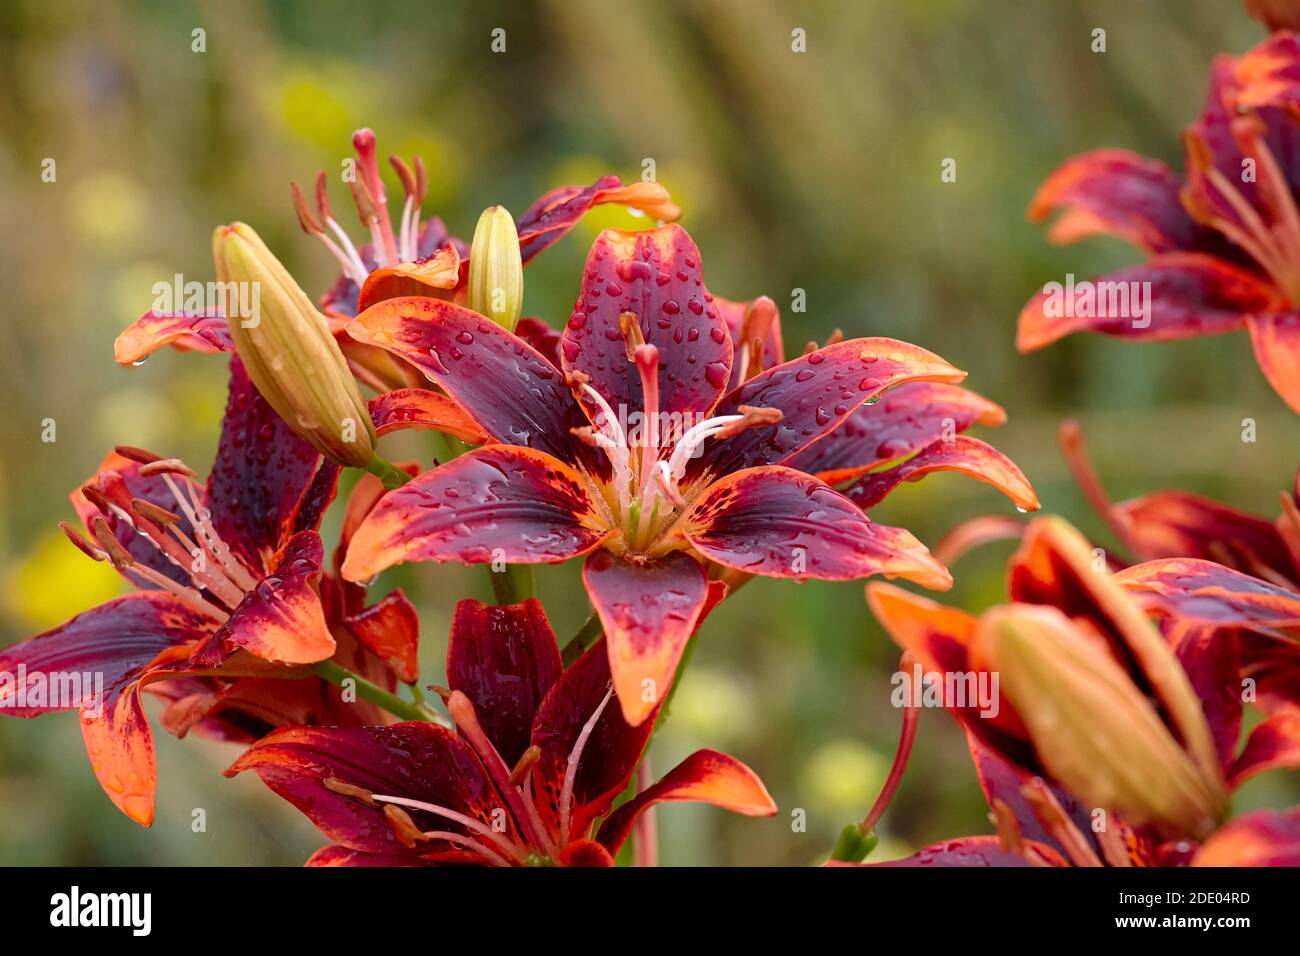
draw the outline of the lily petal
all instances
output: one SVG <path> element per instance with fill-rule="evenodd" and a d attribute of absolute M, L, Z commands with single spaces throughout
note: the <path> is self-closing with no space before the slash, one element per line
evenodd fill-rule
<path fill-rule="evenodd" d="M 422 297 L 392 299 L 369 308 L 348 325 L 349 334 L 359 341 L 379 346 L 409 361 L 457 401 L 485 434 L 499 442 L 538 449 L 566 461 L 592 461 L 595 457 L 569 431 L 587 424 L 587 418 L 575 402 L 559 370 L 522 339 L 480 315 L 449 303 Z"/>
<path fill-rule="evenodd" d="M 601 825 L 597 838 L 612 854 L 617 852 L 630 834 L 637 818 L 655 804 L 667 802 L 704 802 L 748 816 L 772 816 L 778 808 L 760 779 L 749 767 L 729 755 L 713 750 L 701 750 L 692 754 L 655 784 L 651 785 L 614 811 Z"/>
<path fill-rule="evenodd" d="M 1257 364 L 1273 388 L 1293 411 L 1300 412 L 1300 312 L 1289 311 L 1250 315 L 1246 322 Z"/>
<path fill-rule="evenodd" d="M 217 534 L 257 577 L 267 572 L 293 532 L 300 510 L 312 500 L 308 493 L 323 461 L 322 455 L 293 431 L 260 395 L 237 356 L 231 359 L 229 394 L 217 455 L 208 480 L 206 499 Z M 326 502 L 334 496 L 331 481 Z"/>
<path fill-rule="evenodd" d="M 418 616 L 415 608 L 399 589 L 387 595 L 376 604 L 353 615 L 344 616 L 343 622 L 365 649 L 385 663 L 403 683 L 414 684 L 419 678 L 418 649 Z"/>
<path fill-rule="evenodd" d="M 1056 209 L 1066 210 L 1049 231 L 1051 241 L 1063 244 L 1098 234 L 1116 235 L 1153 254 L 1192 249 L 1197 242 L 1199 227 L 1185 211 L 1178 196 L 1184 180 L 1162 163 L 1122 149 L 1099 149 L 1072 157 L 1055 170 L 1040 187 L 1029 208 L 1028 218 L 1036 223 L 1044 220 Z"/>
<path fill-rule="evenodd" d="M 814 477 L 785 467 L 770 466 L 736 471 L 710 486 L 684 517 L 683 532 L 694 547 L 711 560 L 747 573 L 801 579 L 852 580 L 880 573 L 890 578 L 902 577 L 931 588 L 945 589 L 951 586 L 951 576 L 908 531 L 872 523 L 853 502 Z"/>
<path fill-rule="evenodd" d="M 655 182 L 636 182 L 623 186 L 617 176 L 603 176 L 589 187 L 571 186 L 559 187 L 538 198 L 519 218 L 518 229 L 522 258 L 525 263 L 562 238 L 593 206 L 610 203 L 617 203 L 642 212 L 654 220 L 673 221 L 680 217 L 680 209 L 673 203 L 666 188 Z"/>
<path fill-rule="evenodd" d="M 304 864 L 305 867 L 407 867 L 420 865 L 419 861 L 404 853 L 368 853 L 356 851 L 337 844 L 332 844 L 321 848 L 313 853 Z"/>
<path fill-rule="evenodd" d="M 959 436 L 950 441 L 936 441 L 895 467 L 864 475 L 842 492 L 863 509 L 873 507 L 904 481 L 915 481 L 934 471 L 956 471 L 991 485 L 1003 493 L 1022 511 L 1033 511 L 1040 507 L 1036 494 L 1027 479 L 1014 462 L 988 444 L 966 436 Z"/>
<path fill-rule="evenodd" d="M 1230 332 L 1242 328 L 1248 314 L 1273 310 L 1281 303 L 1275 290 L 1262 278 L 1216 257 L 1197 253 L 1170 253 L 1075 286 L 1073 301 L 1067 302 L 1064 290 L 1038 292 L 1025 306 L 1019 316 L 1016 346 L 1022 352 L 1036 351 L 1068 335 L 1085 330 L 1135 340 L 1164 341 Z M 1130 290 L 1141 288 L 1149 282 L 1150 293 L 1141 311 L 1129 298 Z"/>
<path fill-rule="evenodd" d="M 532 743 L 542 751 L 532 776 L 538 812 L 551 832 L 559 834 L 565 778 L 576 743 L 612 688 L 605 640 L 600 639 L 563 673 L 546 695 L 533 722 Z M 626 788 L 654 729 L 653 717 L 634 727 L 623 718 L 621 708 L 610 700 L 594 724 L 580 756 L 573 780 L 569 840 L 586 838 L 595 819 L 607 813 L 614 799 Z"/>
<path fill-rule="evenodd" d="M 976 424 L 995 426 L 1005 423 L 1006 414 L 1002 407 L 965 388 L 940 382 L 912 381 L 891 388 L 877 404 L 860 406 L 836 429 L 788 459 L 786 465 L 814 474 L 833 485 L 858 477 L 879 464 L 907 456 L 944 437 L 952 438 Z"/>
<path fill-rule="evenodd" d="M 240 647 L 265 660 L 293 664 L 315 663 L 330 658 L 335 652 L 336 644 L 327 624 L 319 595 L 312 585 L 320 579 L 324 545 L 315 531 L 302 531 L 290 540 L 275 571 L 249 592 L 214 636 L 212 644 L 227 651 Z"/>
<path fill-rule="evenodd" d="M 670 691 L 683 650 L 700 622 L 708 594 L 708 577 L 699 562 L 682 552 L 637 564 L 601 549 L 592 553 L 583 564 L 583 582 L 600 618 L 609 650 L 610 669 L 625 721 L 636 727 L 646 720 Z"/>
<path fill-rule="evenodd" d="M 114 359 L 121 366 L 139 365 L 154 351 L 167 345 L 171 345 L 181 351 L 194 351 L 211 353 L 234 351 L 225 317 L 221 315 L 194 315 L 151 312 L 146 313 L 119 335 L 114 344 Z"/>
<path fill-rule="evenodd" d="M 966 375 L 936 355 L 917 346 L 887 338 L 864 338 L 835 343 L 767 370 L 726 395 L 715 410 L 716 415 L 736 414 L 741 406 L 776 408 L 784 414 L 777 424 L 753 426 L 728 439 L 707 445 L 703 454 L 691 462 L 687 477 L 707 472 L 717 475 L 762 464 L 789 464 L 798 452 L 831 434 L 859 408 L 891 387 L 907 381 L 922 380 L 956 383 Z"/>
<path fill-rule="evenodd" d="M 412 560 L 484 563 L 498 559 L 513 563 L 557 563 L 590 551 L 607 536 L 581 477 L 573 468 L 544 453 L 521 447 L 490 445 L 469 452 L 418 477 L 384 496 L 362 523 L 351 540 L 342 571 L 348 581 L 365 581 L 394 564 Z"/>
<path fill-rule="evenodd" d="M 1160 559 L 1133 566 L 1116 573 L 1115 578 L 1149 607 L 1179 618 L 1224 626 L 1250 628 L 1266 633 L 1300 628 L 1300 594 L 1209 561 L 1194 559 Z"/>
<path fill-rule="evenodd" d="M 370 272 L 360 290 L 355 315 L 379 302 L 400 297 L 423 296 L 450 300 L 459 283 L 461 258 L 455 246 L 449 243 L 428 256 L 412 261 L 375 269 Z"/>
<path fill-rule="evenodd" d="M 562 336 L 561 353 L 565 372 L 582 372 L 613 409 L 641 410 L 644 406 L 640 377 L 629 359 L 629 347 L 640 343 L 626 341 L 621 317 L 628 312 L 636 317 L 640 339 L 658 349 L 659 409 L 666 413 L 706 414 L 712 409 L 727 387 L 732 365 L 732 344 L 725 320 L 703 284 L 700 254 L 689 234 L 677 225 L 641 232 L 603 231 L 593 244 L 587 260 L 580 296 Z"/>
<path fill-rule="evenodd" d="M 1286 867 L 1300 866 L 1300 808 L 1285 811 L 1259 810 L 1244 814 L 1225 824 L 1200 847 L 1191 861 L 1192 866 L 1231 867 L 1253 866 Z"/>
<path fill-rule="evenodd" d="M 351 850 L 368 853 L 399 854 L 403 851 L 379 808 L 326 787 L 323 781 L 329 777 L 371 793 L 403 797 L 448 808 L 490 827 L 497 797 L 490 781 L 470 746 L 447 729 L 428 722 L 407 722 L 384 727 L 292 727 L 278 730 L 252 746 L 224 772 L 227 777 L 252 769 L 270 789 L 298 808 L 329 838 Z M 421 829 L 465 833 L 464 824 L 417 809 L 407 810 Z"/>
<path fill-rule="evenodd" d="M 559 678 L 563 670 L 557 641 L 540 602 L 532 598 L 520 604 L 495 606 L 467 599 L 457 603 L 452 623 L 447 664 L 449 687 L 468 696 L 487 735 L 507 765 L 513 767 L 530 745 L 533 720 L 546 693 Z"/>
<path fill-rule="evenodd" d="M 439 431 L 472 445 L 480 445 L 488 442 L 488 436 L 461 405 L 446 394 L 419 388 L 404 388 L 383 393 L 369 400 L 369 410 L 378 435 L 382 436 L 394 431 L 406 429 Z"/>
<path fill-rule="evenodd" d="M 1300 769 L 1300 708 L 1290 707 L 1279 711 L 1260 724 L 1250 733 L 1243 751 L 1233 765 L 1229 777 L 1229 783 L 1234 788 L 1259 773 L 1274 769 Z"/>
<path fill-rule="evenodd" d="M 879 863 L 867 863 L 862 865 L 880 867 L 1017 867 L 1033 865 L 1026 858 L 1002 848 L 998 836 L 974 836 L 945 841 L 927 846 L 911 856 L 904 859 Z M 1047 850 L 1051 856 L 1056 856 L 1055 851 Z M 1065 865 L 1063 861 L 1056 865 Z"/>

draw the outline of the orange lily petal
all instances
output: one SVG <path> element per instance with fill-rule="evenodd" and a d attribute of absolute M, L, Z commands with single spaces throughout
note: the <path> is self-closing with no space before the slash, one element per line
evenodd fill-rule
<path fill-rule="evenodd" d="M 404 388 L 383 393 L 369 400 L 369 410 L 378 435 L 383 436 L 390 432 L 404 429 L 435 430 L 452 436 L 472 445 L 480 445 L 488 442 L 488 436 L 461 405 L 448 395 L 419 388 Z"/>
<path fill-rule="evenodd" d="M 895 467 L 883 471 L 866 474 L 843 491 L 846 496 L 864 509 L 875 506 L 903 481 L 915 481 L 935 471 L 955 471 L 991 485 L 1007 496 L 1022 511 L 1039 510 L 1039 501 L 1027 479 L 1014 462 L 986 443 L 966 436 L 958 436 L 950 441 L 936 441 Z"/>

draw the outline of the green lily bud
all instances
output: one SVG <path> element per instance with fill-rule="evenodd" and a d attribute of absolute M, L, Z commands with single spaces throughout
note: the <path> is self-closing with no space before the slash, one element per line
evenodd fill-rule
<path fill-rule="evenodd" d="M 512 332 L 522 312 L 523 290 L 523 274 L 521 254 L 516 226 L 508 210 L 501 206 L 493 206 L 484 210 L 478 222 L 472 242 L 468 270 L 467 304 L 469 308 L 495 321 Z"/>
<path fill-rule="evenodd" d="M 990 609 L 978 623 L 976 639 L 991 669 L 998 671 L 1003 694 L 1025 724 L 1040 761 L 1055 780 L 1092 806 L 1112 809 L 1133 824 L 1158 824 L 1201 840 L 1212 831 L 1226 812 L 1227 797 L 1219 781 L 1202 772 L 1173 736 L 1149 700 L 1099 641 L 1053 607 L 1015 604 Z"/>
<path fill-rule="evenodd" d="M 251 227 L 238 222 L 214 230 L 213 251 L 228 324 L 237 352 L 258 391 L 292 429 L 328 458 L 347 466 L 367 468 L 375 459 L 376 436 L 368 409 L 325 318 Z"/>

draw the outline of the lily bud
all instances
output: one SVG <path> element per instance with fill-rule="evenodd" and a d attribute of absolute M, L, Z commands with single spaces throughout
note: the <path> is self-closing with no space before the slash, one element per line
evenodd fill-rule
<path fill-rule="evenodd" d="M 516 226 L 508 210 L 501 206 L 493 206 L 484 210 L 478 222 L 472 242 L 468 272 L 467 304 L 469 308 L 496 321 L 512 332 L 522 312 L 523 290 L 523 275 L 521 254 Z"/>
<path fill-rule="evenodd" d="M 324 317 L 251 227 L 238 222 L 215 229 L 213 241 L 214 257 L 229 329 L 242 362 L 258 391 L 292 429 L 327 457 L 345 466 L 368 467 L 375 459 L 376 435 L 365 402 Z"/>
<path fill-rule="evenodd" d="M 1053 607 L 1014 604 L 991 609 L 979 621 L 975 640 L 990 667 L 999 671 L 1002 692 L 1027 728 L 1036 753 L 1051 777 L 1091 806 L 1112 809 L 1134 825 L 1157 824 L 1200 840 L 1209 834 L 1226 812 L 1227 797 L 1219 781 L 1202 772 L 1179 744 L 1154 707 L 1100 641 Z"/>

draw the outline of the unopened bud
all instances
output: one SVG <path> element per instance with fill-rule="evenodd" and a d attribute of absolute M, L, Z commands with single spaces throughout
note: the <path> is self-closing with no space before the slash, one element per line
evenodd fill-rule
<path fill-rule="evenodd" d="M 1002 692 L 1027 728 L 1038 757 L 1051 777 L 1088 804 L 1113 809 L 1134 825 L 1155 824 L 1201 840 L 1212 831 L 1226 810 L 1226 796 L 1219 781 L 1201 772 L 1164 723 L 1155 708 L 1102 643 L 1053 607 L 1013 604 L 989 610 L 979 621 L 975 641 L 984 660 L 999 673 Z"/>
<path fill-rule="evenodd" d="M 523 275 L 521 254 L 516 226 L 508 210 L 499 205 L 484 210 L 477 225 L 472 242 L 468 273 L 467 303 L 469 308 L 492 319 L 512 332 L 521 314 L 523 298 Z"/>
<path fill-rule="evenodd" d="M 343 355 L 324 318 L 293 278 L 250 227 L 239 222 L 216 229 L 212 247 L 229 327 L 237 351 L 258 391 L 293 430 L 326 456 L 343 465 L 366 468 L 375 458 L 376 437 L 369 413 Z"/>

